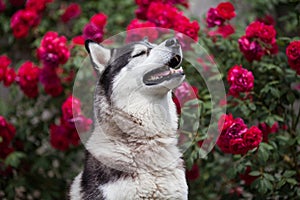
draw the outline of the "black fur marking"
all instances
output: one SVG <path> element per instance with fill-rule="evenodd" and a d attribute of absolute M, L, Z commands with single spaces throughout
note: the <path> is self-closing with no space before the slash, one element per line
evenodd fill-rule
<path fill-rule="evenodd" d="M 114 49 L 113 55 L 112 56 L 101 77 L 100 82 L 100 83 L 104 89 L 106 96 L 109 100 L 112 92 L 112 83 L 114 79 L 115 76 L 130 62 L 131 54 L 133 50 L 133 43 L 122 48 Z"/>
<path fill-rule="evenodd" d="M 102 193 L 99 189 L 99 186 L 103 185 L 110 182 L 114 182 L 119 179 L 121 178 L 125 178 L 131 176 L 130 174 L 109 167 L 109 166 L 105 165 L 92 156 L 88 151 L 86 151 L 86 155 L 85 166 L 83 171 L 81 185 L 83 197 L 84 200 L 90 200 L 94 199 L 101 200 L 105 200 L 105 198 Z"/>
<path fill-rule="evenodd" d="M 85 40 L 85 47 L 88 53 L 90 53 L 89 44 L 90 43 L 92 42 L 95 43 L 93 40 L 87 39 L 89 40 Z"/>

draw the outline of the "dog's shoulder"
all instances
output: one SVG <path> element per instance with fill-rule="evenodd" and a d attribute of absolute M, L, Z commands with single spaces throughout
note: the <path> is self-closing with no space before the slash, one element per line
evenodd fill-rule
<path fill-rule="evenodd" d="M 130 174 L 125 172 L 114 169 L 102 163 L 93 156 L 90 152 L 86 151 L 85 164 L 83 171 L 76 177 L 72 185 L 71 192 L 71 199 L 77 195 L 79 199 L 88 200 L 92 199 L 103 200 L 105 199 L 102 192 L 101 187 L 102 186 L 108 183 L 112 183 L 117 180 L 131 176 Z M 72 190 L 80 191 L 76 194 L 72 195 Z"/>

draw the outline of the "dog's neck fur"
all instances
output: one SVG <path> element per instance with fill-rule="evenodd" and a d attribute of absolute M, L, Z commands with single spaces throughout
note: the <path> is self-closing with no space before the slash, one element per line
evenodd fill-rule
<path fill-rule="evenodd" d="M 127 98 L 134 98 L 131 96 L 124 97 L 115 107 L 105 96 L 103 90 L 99 84 L 96 89 L 94 108 L 95 112 L 95 128 L 87 144 L 87 148 L 95 158 L 108 163 L 103 163 L 122 171 L 132 172 L 141 169 L 158 171 L 162 168 L 170 167 L 175 168 L 179 166 L 171 166 L 179 164 L 177 162 L 181 155 L 177 147 L 177 140 L 176 136 L 177 124 L 177 118 L 175 106 L 171 98 L 171 92 L 158 99 L 148 99 L 135 94 L 135 99 L 130 99 L 130 102 L 135 102 L 135 104 L 126 104 L 129 102 Z M 152 109 L 156 105 L 164 106 Z M 168 166 L 162 166 L 166 163 L 171 164 Z M 153 160 L 152 164 L 148 160 Z"/>

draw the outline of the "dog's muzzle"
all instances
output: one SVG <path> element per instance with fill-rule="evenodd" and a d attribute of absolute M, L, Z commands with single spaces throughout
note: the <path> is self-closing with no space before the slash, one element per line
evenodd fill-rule
<path fill-rule="evenodd" d="M 171 54 L 171 56 L 168 62 L 166 63 L 161 67 L 155 69 L 145 74 L 143 78 L 143 82 L 147 85 L 149 86 L 158 84 L 176 77 L 180 77 L 184 76 L 184 74 L 183 70 L 180 66 L 180 65 L 182 61 L 182 53 L 180 44 L 177 39 L 173 38 L 172 38 L 165 41 L 165 46 Z"/>

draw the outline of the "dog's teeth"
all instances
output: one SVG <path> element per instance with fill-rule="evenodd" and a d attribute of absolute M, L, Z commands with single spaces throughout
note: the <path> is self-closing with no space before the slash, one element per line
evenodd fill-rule
<path fill-rule="evenodd" d="M 176 72 L 177 71 L 172 68 L 170 68 L 170 73 L 172 74 Z"/>

